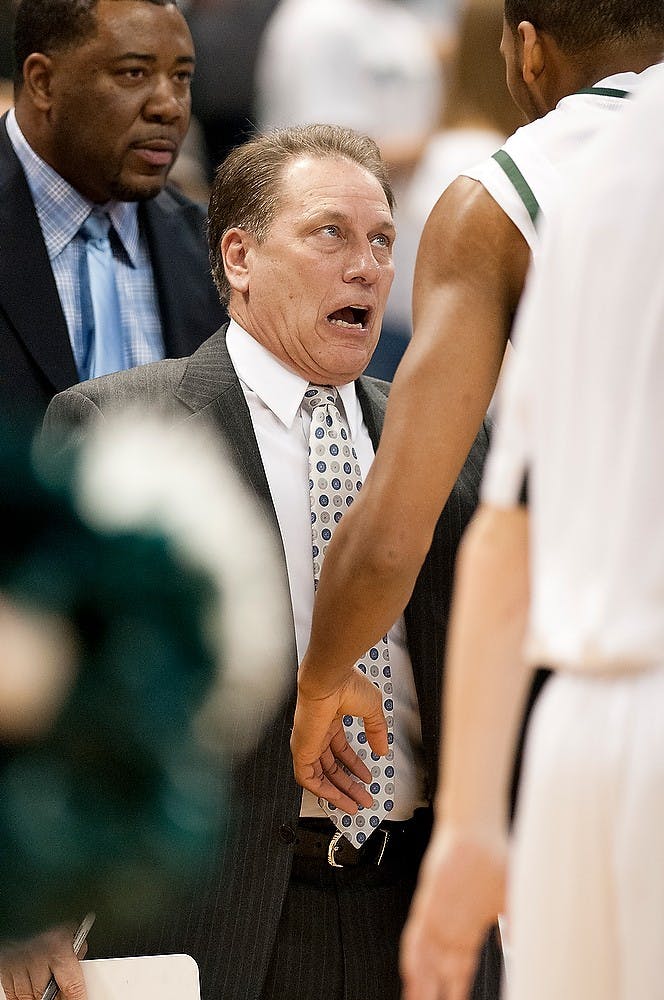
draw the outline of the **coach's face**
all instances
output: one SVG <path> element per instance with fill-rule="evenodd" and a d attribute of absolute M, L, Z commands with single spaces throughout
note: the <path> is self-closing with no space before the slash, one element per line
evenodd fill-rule
<path fill-rule="evenodd" d="M 42 155 L 74 188 L 98 204 L 113 198 L 132 201 L 152 198 L 161 191 L 187 131 L 190 117 L 190 84 L 194 63 L 193 45 L 187 24 L 175 5 L 161 6 L 138 0 L 100 0 L 95 8 L 96 28 L 94 35 L 73 47 L 47 56 L 31 56 L 26 62 L 26 69 L 33 59 L 43 59 L 44 70 L 37 100 L 44 102 L 46 126 Z"/>
<path fill-rule="evenodd" d="M 238 263 L 241 241 L 242 267 L 227 269 L 232 288 L 231 315 L 288 367 L 314 383 L 339 385 L 352 381 L 364 371 L 376 347 L 394 271 L 392 256 L 394 229 L 391 211 L 380 182 L 368 171 L 353 161 L 335 155 L 318 159 L 302 155 L 285 167 L 279 190 L 279 206 L 266 238 L 261 243 L 242 231 L 230 231 L 222 242 L 231 252 L 232 262 Z"/>

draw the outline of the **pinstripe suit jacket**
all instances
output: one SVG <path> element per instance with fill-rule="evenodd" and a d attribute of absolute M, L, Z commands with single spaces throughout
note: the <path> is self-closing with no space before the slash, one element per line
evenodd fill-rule
<path fill-rule="evenodd" d="M 258 1000 L 265 976 L 288 883 L 293 849 L 288 834 L 298 820 L 301 790 L 294 781 L 289 743 L 295 696 L 296 658 L 293 636 L 293 686 L 285 705 L 267 729 L 257 750 L 233 766 L 236 795 L 231 804 L 233 831 L 202 891 L 172 919 L 166 919 L 149 944 L 142 934 L 125 948 L 129 952 L 185 951 L 193 955 L 200 966 L 204 1000 Z M 139 401 L 150 404 L 176 419 L 205 420 L 216 426 L 229 444 L 239 470 L 264 504 L 276 531 L 277 521 L 245 398 L 226 348 L 224 327 L 187 359 L 159 362 L 78 385 L 55 397 L 46 414 L 45 432 L 64 428 L 72 433 L 110 407 Z M 437 525 L 434 540 L 404 615 L 420 710 L 428 784 L 432 795 L 435 786 L 439 743 L 442 661 L 457 542 L 474 509 L 488 435 L 483 427 Z M 379 439 L 389 385 L 363 376 L 356 384 L 364 418 L 375 447 Z"/>

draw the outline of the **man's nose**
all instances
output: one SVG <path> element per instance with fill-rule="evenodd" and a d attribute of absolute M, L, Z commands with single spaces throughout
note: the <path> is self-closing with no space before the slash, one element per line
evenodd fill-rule
<path fill-rule="evenodd" d="M 344 276 L 344 281 L 360 281 L 372 284 L 379 278 L 381 266 L 374 255 L 371 245 L 367 244 L 350 248 Z"/>
<path fill-rule="evenodd" d="M 171 123 L 182 118 L 189 119 L 190 109 L 190 96 L 188 90 L 183 92 L 182 87 L 168 77 L 157 77 L 144 107 L 144 113 L 147 120 L 160 122 Z"/>

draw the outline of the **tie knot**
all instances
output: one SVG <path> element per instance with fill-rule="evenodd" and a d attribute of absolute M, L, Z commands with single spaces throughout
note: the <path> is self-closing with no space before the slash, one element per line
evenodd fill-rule
<path fill-rule="evenodd" d="M 330 404 L 336 404 L 338 396 L 336 387 L 332 386 L 320 386 L 311 384 L 305 392 L 302 405 L 311 412 L 318 406 Z"/>
<path fill-rule="evenodd" d="M 98 213 L 93 211 L 86 219 L 81 226 L 79 231 L 86 241 L 103 241 L 108 239 L 111 224 L 109 216 L 104 213 Z"/>

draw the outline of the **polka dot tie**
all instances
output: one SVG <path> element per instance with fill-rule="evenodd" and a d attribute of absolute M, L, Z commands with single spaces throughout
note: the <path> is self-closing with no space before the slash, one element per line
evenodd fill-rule
<path fill-rule="evenodd" d="M 314 586 L 318 586 L 323 558 L 336 525 L 361 489 L 361 471 L 356 452 L 351 441 L 348 426 L 337 405 L 337 390 L 333 387 L 311 385 L 304 394 L 303 407 L 311 412 L 309 443 L 310 492 Z M 346 715 L 343 720 L 348 742 L 371 772 L 372 778 L 369 788 L 374 800 L 372 808 L 361 807 L 354 817 L 322 800 L 318 800 L 338 829 L 356 847 L 361 846 L 393 808 L 394 785 L 393 712 L 393 693 L 387 636 L 385 636 L 358 661 L 357 666 L 382 691 L 384 712 L 387 720 L 389 752 L 385 757 L 379 757 L 370 750 L 361 720 Z"/>

